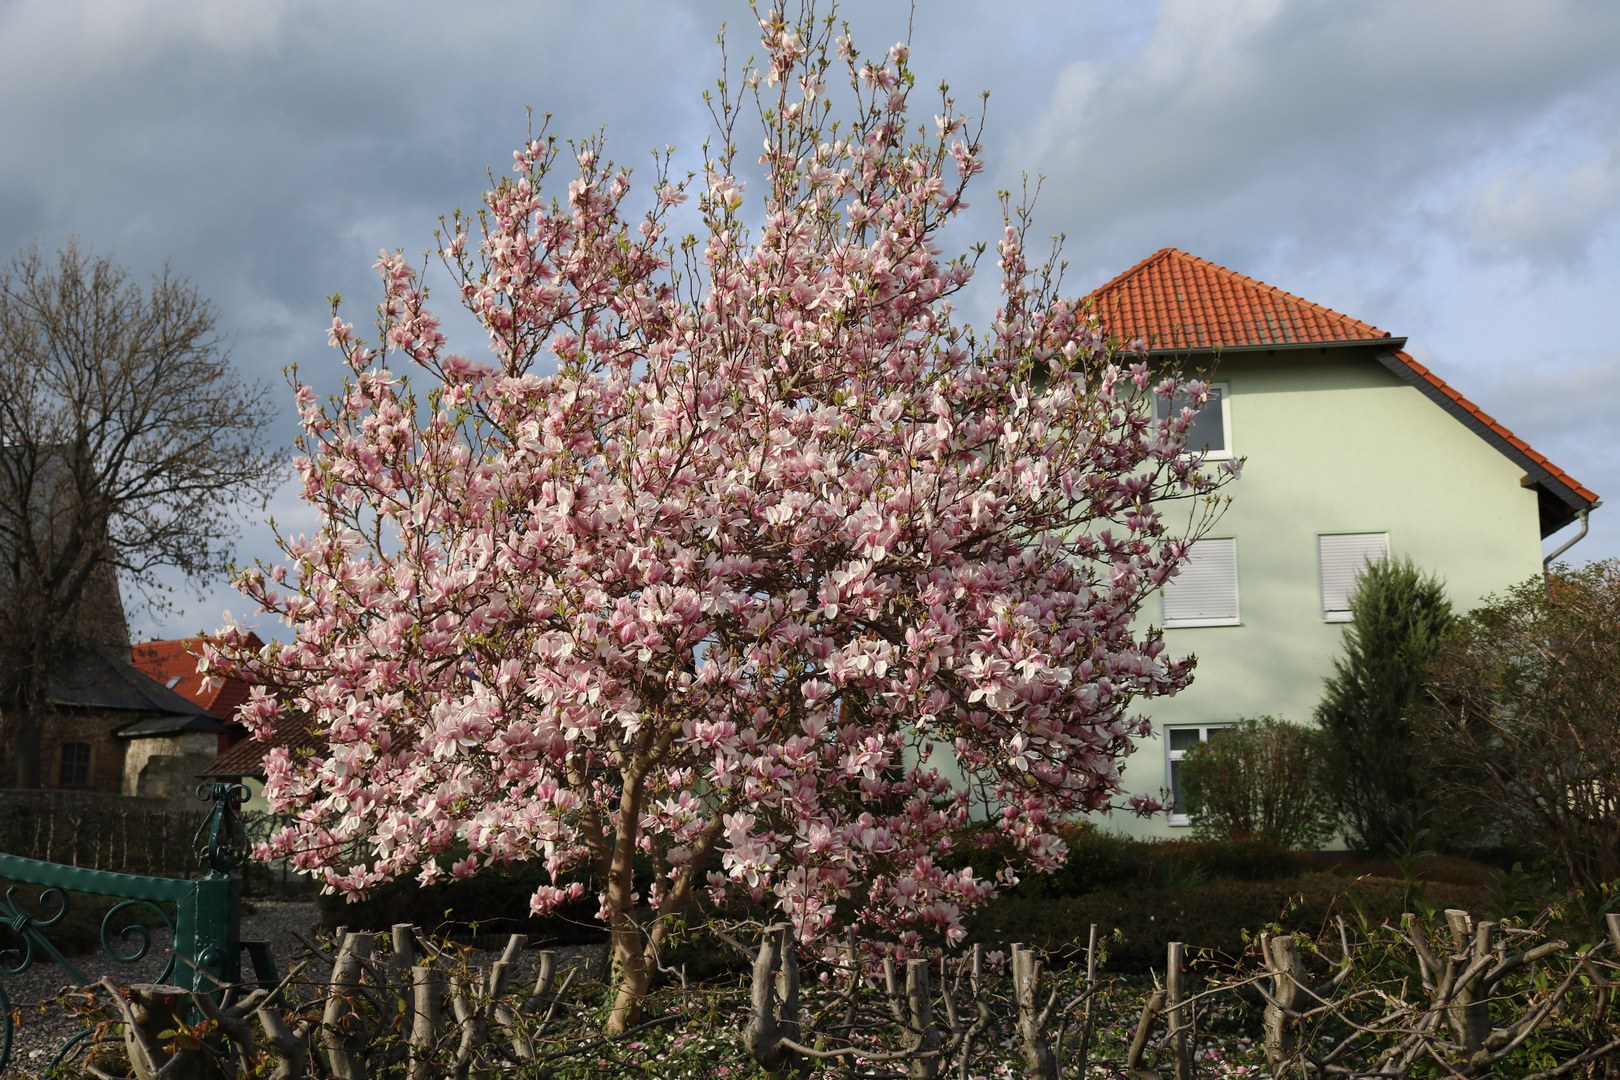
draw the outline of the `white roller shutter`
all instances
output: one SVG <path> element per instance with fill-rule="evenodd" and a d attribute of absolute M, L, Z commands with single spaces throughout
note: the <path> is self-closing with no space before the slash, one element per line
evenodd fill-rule
<path fill-rule="evenodd" d="M 1163 587 L 1163 625 L 1167 628 L 1191 626 L 1236 625 L 1239 619 L 1235 538 L 1203 538 L 1194 543 L 1178 575 Z"/>
<path fill-rule="evenodd" d="M 1326 534 L 1318 536 L 1322 616 L 1325 621 L 1340 622 L 1351 621 L 1349 601 L 1355 590 L 1357 577 L 1369 562 L 1376 562 L 1386 557 L 1389 549 L 1387 533 Z"/>

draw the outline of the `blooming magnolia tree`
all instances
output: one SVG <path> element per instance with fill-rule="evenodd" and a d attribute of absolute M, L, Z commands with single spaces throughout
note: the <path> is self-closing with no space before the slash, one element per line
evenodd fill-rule
<path fill-rule="evenodd" d="M 994 882 L 940 865 L 954 835 L 987 811 L 1036 868 L 1063 860 L 1057 822 L 1112 805 L 1121 791 L 1119 761 L 1149 728 L 1132 703 L 1182 689 L 1192 674 L 1136 616 L 1215 514 L 1220 475 L 1183 448 L 1190 411 L 1156 420 L 1155 402 L 1206 388 L 1151 376 L 1138 355 L 1117 359 L 1082 305 L 1057 297 L 1058 266 L 1026 264 L 1027 211 L 1012 208 L 999 246 L 1002 300 L 987 339 L 954 322 L 950 298 L 969 282 L 974 258 L 943 259 L 934 242 L 983 162 L 948 94 L 928 133 L 907 124 L 913 81 L 905 45 L 867 62 L 815 14 L 761 18 L 766 62 L 746 80 L 764 130 L 762 223 L 747 228 L 731 130 L 743 109 L 722 83 L 714 108 L 721 144 L 696 187 L 703 236 L 670 242 L 667 219 L 686 194 L 659 166 L 651 210 L 629 211 L 630 179 L 583 143 L 563 202 L 546 195 L 561 147 L 547 135 L 528 142 L 475 218 L 451 221 L 443 254 L 494 355 L 483 362 L 449 352 L 419 276 L 398 256 L 382 257 L 381 341 L 369 346 L 335 318 L 331 338 L 349 368 L 341 393 L 326 402 L 300 387 L 303 495 L 321 514 L 316 533 L 284 543 L 289 565 L 243 573 L 239 587 L 297 631 L 293 643 L 250 651 L 241 632 L 224 631 L 209 662 L 258 683 L 242 715 L 263 735 L 281 708 L 308 710 L 327 745 L 307 759 L 271 751 L 267 797 L 298 820 L 272 847 L 350 896 L 412 871 L 425 883 L 516 860 L 543 859 L 555 882 L 580 864 L 593 870 L 620 980 L 615 1022 L 632 1022 L 666 933 L 697 890 L 736 891 L 781 909 L 804 942 L 825 936 L 840 911 L 905 946 L 928 924 L 958 940 L 961 910 L 991 895 Z M 835 123 L 824 82 L 847 67 L 853 114 Z M 532 897 L 539 912 L 582 890 L 554 883 Z"/>

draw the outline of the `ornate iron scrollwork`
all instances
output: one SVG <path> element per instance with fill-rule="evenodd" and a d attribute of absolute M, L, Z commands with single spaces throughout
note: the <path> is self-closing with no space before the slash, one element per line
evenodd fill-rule
<path fill-rule="evenodd" d="M 127 954 L 120 953 L 109 938 L 109 931 L 113 925 L 115 916 L 124 909 L 136 906 L 144 907 L 157 915 L 169 932 L 171 943 L 175 935 L 174 924 L 167 911 L 157 904 L 150 901 L 133 899 L 124 901 L 111 908 L 103 918 L 100 929 L 100 942 L 102 950 L 107 957 L 119 963 L 136 963 L 146 956 L 151 946 L 151 935 L 148 925 L 142 921 L 129 923 L 115 935 L 123 943 L 137 942 L 134 951 Z M 155 981 L 159 983 L 167 983 L 172 976 L 175 968 L 175 959 L 172 951 L 166 965 Z"/>
<path fill-rule="evenodd" d="M 10 932 L 20 943 L 0 950 L 0 974 L 15 974 L 48 957 L 82 987 L 88 983 L 84 975 L 42 932 L 65 917 L 73 891 L 122 899 L 101 918 L 100 945 L 109 959 L 131 964 L 151 954 L 150 918 L 117 928 L 119 915 L 152 912 L 170 931 L 170 955 L 158 982 L 177 979 L 185 989 L 216 985 L 220 979 L 235 980 L 238 958 L 230 954 L 237 945 L 238 891 L 230 877 L 249 857 L 250 842 L 238 810 L 250 793 L 239 784 L 211 783 L 200 786 L 197 797 L 213 806 L 194 839 L 193 850 L 207 871 L 193 880 L 138 876 L 43 862 L 0 852 L 0 876 L 42 888 L 38 902 L 26 909 L 11 886 L 0 899 L 0 936 Z M 6 1068 L 11 1052 L 13 1031 L 8 1000 L 0 987 L 0 1073 Z M 87 1046 L 88 1029 L 65 1041 L 51 1064 L 61 1062 L 69 1051 Z M 182 971 L 176 966 L 178 957 L 188 966 Z"/>
<path fill-rule="evenodd" d="M 193 850 L 198 859 L 214 873 L 228 874 L 240 868 L 248 859 L 251 845 L 238 809 L 251 795 L 244 785 L 216 782 L 199 785 L 196 793 L 198 800 L 213 803 L 211 812 L 199 828 L 193 843 Z"/>
<path fill-rule="evenodd" d="M 41 888 L 39 902 L 42 907 L 55 907 L 55 912 L 47 917 L 32 914 L 17 897 L 17 886 L 7 888 L 4 901 L 0 903 L 0 922 L 21 940 L 20 947 L 0 949 L 0 972 L 17 975 L 29 968 L 42 952 L 82 984 L 83 975 L 59 952 L 41 932 L 59 922 L 68 912 L 69 900 L 64 890 L 51 886 Z"/>

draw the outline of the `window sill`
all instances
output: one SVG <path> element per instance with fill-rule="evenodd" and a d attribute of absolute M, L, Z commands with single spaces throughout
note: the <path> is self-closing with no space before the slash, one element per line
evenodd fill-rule
<path fill-rule="evenodd" d="M 1172 814 L 1167 816 L 1167 824 L 1171 827 L 1188 827 L 1192 824 L 1189 816 L 1185 815 L 1180 815 Z"/>
<path fill-rule="evenodd" d="M 1234 626 L 1239 626 L 1243 624 L 1240 618 L 1230 618 L 1228 619 L 1181 620 L 1166 620 L 1163 624 L 1164 629 Z"/>
<path fill-rule="evenodd" d="M 1353 616 L 1351 612 L 1344 611 L 1342 612 L 1327 612 L 1323 614 L 1322 621 L 1329 623 L 1347 623 L 1353 621 Z"/>

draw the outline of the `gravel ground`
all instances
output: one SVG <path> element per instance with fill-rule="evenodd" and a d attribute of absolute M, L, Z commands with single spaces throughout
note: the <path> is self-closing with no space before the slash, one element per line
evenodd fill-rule
<path fill-rule="evenodd" d="M 73 984 L 71 977 L 47 959 L 16 975 L 0 973 L 0 983 L 18 1020 L 5 1077 L 33 1077 L 47 1065 L 65 1039 L 83 1029 L 56 998 Z M 285 976 L 291 963 L 310 954 L 297 935 L 313 939 L 319 918 L 312 902 L 258 899 L 251 901 L 253 912 L 243 914 L 240 933 L 243 939 L 268 941 L 279 971 Z M 152 932 L 152 946 L 146 958 L 132 965 L 113 961 L 101 953 L 69 959 L 93 982 L 106 975 L 123 985 L 154 982 L 166 963 L 169 938 L 166 928 Z M 603 964 L 603 945 L 554 946 L 564 963 L 583 963 L 588 970 Z M 531 972 L 538 964 L 538 950 L 527 950 L 519 963 Z M 306 975 L 319 980 L 329 973 L 326 965 L 317 962 Z M 490 963 L 498 954 L 472 954 L 472 963 Z M 248 956 L 243 952 L 243 967 L 250 972 Z"/>

